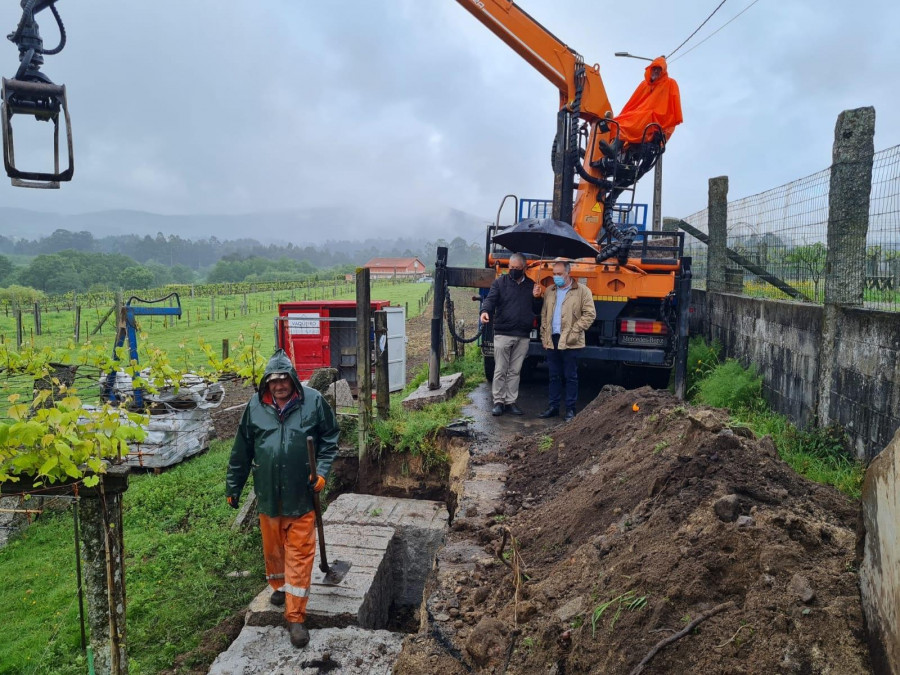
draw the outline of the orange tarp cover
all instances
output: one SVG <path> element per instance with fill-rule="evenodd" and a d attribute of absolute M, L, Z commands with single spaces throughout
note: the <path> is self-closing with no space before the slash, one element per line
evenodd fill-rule
<path fill-rule="evenodd" d="M 676 81 L 668 76 L 665 57 L 657 57 L 645 69 L 644 81 L 639 85 L 618 116 L 614 118 L 620 125 L 619 138 L 628 143 L 640 143 L 650 138 L 642 139 L 647 124 L 658 123 L 662 128 L 668 141 L 675 127 L 683 122 L 679 89 Z M 657 80 L 651 83 L 651 71 L 657 65 L 663 70 Z"/>

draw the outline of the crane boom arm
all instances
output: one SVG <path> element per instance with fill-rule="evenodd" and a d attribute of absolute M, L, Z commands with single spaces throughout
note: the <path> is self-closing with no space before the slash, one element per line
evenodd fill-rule
<path fill-rule="evenodd" d="M 574 100 L 576 87 L 575 76 L 577 65 L 582 62 L 582 57 L 559 39 L 511 0 L 457 0 L 461 6 L 469 12 L 554 85 L 560 91 L 560 109 L 567 106 Z M 611 108 L 597 65 L 585 67 L 585 81 L 583 87 L 581 107 L 581 118 L 590 121 L 603 117 Z"/>

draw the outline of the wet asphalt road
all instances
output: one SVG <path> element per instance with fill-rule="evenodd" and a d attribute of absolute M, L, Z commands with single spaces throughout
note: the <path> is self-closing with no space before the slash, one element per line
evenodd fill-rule
<path fill-rule="evenodd" d="M 499 441 L 510 437 L 517 433 L 529 434 L 561 423 L 562 418 L 539 419 L 538 415 L 547 408 L 548 394 L 548 374 L 545 367 L 539 367 L 521 382 L 517 404 L 526 413 L 522 416 L 515 416 L 507 413 L 499 417 L 492 417 L 491 412 L 493 405 L 490 383 L 482 383 L 470 395 L 471 403 L 463 409 L 463 415 L 473 419 L 472 430 L 483 438 Z M 605 384 L 616 383 L 601 373 L 587 369 L 579 372 L 579 396 L 577 411 L 581 410 L 594 399 Z"/>

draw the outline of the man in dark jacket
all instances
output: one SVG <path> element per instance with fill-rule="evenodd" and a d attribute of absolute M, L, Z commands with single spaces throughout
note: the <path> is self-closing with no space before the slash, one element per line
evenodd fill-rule
<path fill-rule="evenodd" d="M 493 322 L 495 364 L 492 385 L 493 406 L 492 414 L 498 416 L 507 411 L 515 415 L 523 415 L 516 403 L 518 397 L 521 368 L 528 351 L 529 337 L 534 324 L 536 305 L 533 296 L 534 281 L 525 276 L 526 261 L 523 255 L 514 252 L 510 257 L 508 274 L 499 276 L 492 284 L 489 292 L 482 305 L 481 323 Z"/>
<path fill-rule="evenodd" d="M 252 469 L 259 510 L 267 580 L 273 590 L 271 601 L 277 605 L 284 605 L 292 644 L 297 647 L 306 646 L 310 636 L 304 624 L 316 543 L 316 531 L 312 492 L 321 492 L 337 451 L 339 430 L 334 413 L 319 392 L 301 385 L 295 370 L 285 351 L 278 349 L 269 361 L 259 385 L 259 389 L 246 406 L 232 450 L 226 478 L 226 497 L 230 506 L 237 508 L 241 492 Z M 317 478 L 312 483 L 306 440 L 311 435 L 316 441 Z"/>

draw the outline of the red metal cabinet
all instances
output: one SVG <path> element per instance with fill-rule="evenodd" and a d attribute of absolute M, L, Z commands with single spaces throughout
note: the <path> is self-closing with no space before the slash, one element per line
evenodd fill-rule
<path fill-rule="evenodd" d="M 302 380 L 308 379 L 314 370 L 324 367 L 338 367 L 341 376 L 354 386 L 356 382 L 356 302 L 345 300 L 322 300 L 279 303 L 279 318 L 277 322 L 276 335 L 277 344 L 288 354 Z M 371 312 L 378 311 L 390 305 L 390 301 L 371 301 Z"/>

